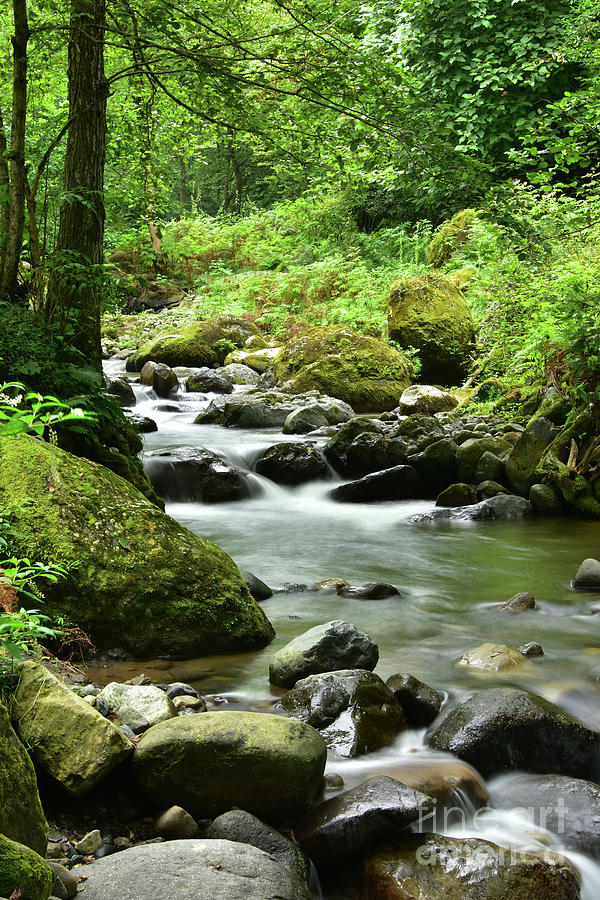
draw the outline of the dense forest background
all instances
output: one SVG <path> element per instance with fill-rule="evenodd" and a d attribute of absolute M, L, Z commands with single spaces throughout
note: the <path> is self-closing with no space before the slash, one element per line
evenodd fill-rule
<path fill-rule="evenodd" d="M 0 145 L 1 375 L 65 397 L 98 391 L 100 315 L 161 308 L 163 298 L 182 298 L 180 320 L 227 311 L 254 317 L 269 333 L 285 335 L 305 325 L 344 321 L 359 330 L 385 334 L 385 301 L 392 278 L 441 267 L 465 289 L 480 328 L 476 377 L 516 380 L 536 374 L 587 396 L 597 391 L 600 324 L 597 299 L 599 96 L 598 8 L 594 0 L 383 0 L 360 4 L 269 0 L 193 3 L 85 0 L 15 0 L 0 13 Z"/>

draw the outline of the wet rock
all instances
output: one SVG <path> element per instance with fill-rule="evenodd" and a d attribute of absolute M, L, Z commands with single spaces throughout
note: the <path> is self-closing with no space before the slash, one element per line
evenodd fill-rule
<path fill-rule="evenodd" d="M 20 844 L 26 845 L 40 855 L 44 855 L 47 843 L 48 828 L 39 797 L 36 776 L 31 760 L 24 746 L 18 739 L 11 725 L 6 707 L 0 702 L 0 833 Z"/>
<path fill-rule="evenodd" d="M 438 420 L 432 416 L 421 414 L 414 414 L 402 420 L 392 429 L 392 433 L 396 436 L 400 436 L 408 441 L 411 453 L 421 452 L 427 446 L 445 437 L 444 431 Z"/>
<path fill-rule="evenodd" d="M 120 718 L 136 735 L 145 731 L 150 727 L 175 716 L 177 711 L 166 693 L 156 686 L 150 685 L 129 685 L 112 682 L 105 686 L 99 696 L 106 701 L 110 712 L 117 714 Z"/>
<path fill-rule="evenodd" d="M 542 516 L 560 516 L 564 510 L 560 499 L 555 490 L 549 485 L 537 483 L 531 486 L 529 493 L 529 499 L 537 515 Z"/>
<path fill-rule="evenodd" d="M 75 844 L 75 850 L 80 854 L 84 856 L 93 854 L 102 847 L 103 841 L 99 830 L 96 829 L 86 834 L 80 841 Z"/>
<path fill-rule="evenodd" d="M 433 756 L 425 758 L 421 757 L 412 758 L 404 756 L 393 762 L 382 762 L 381 767 L 371 766 L 369 770 L 373 775 L 385 775 L 438 800 L 441 807 L 450 808 L 463 805 L 465 797 L 476 808 L 487 806 L 489 799 L 487 787 L 478 772 L 468 764 L 455 759 Z"/>
<path fill-rule="evenodd" d="M 135 406 L 136 402 L 135 394 L 129 382 L 122 376 L 113 378 L 105 376 L 105 383 L 107 392 L 118 399 L 119 403 L 122 407 L 130 407 Z"/>
<path fill-rule="evenodd" d="M 430 511 L 413 517 L 411 521 L 417 523 L 421 522 L 450 520 L 463 521 L 471 521 L 494 520 L 506 521 L 520 519 L 533 514 L 531 503 L 523 498 L 512 495 L 499 494 L 491 498 L 470 506 L 452 508 L 442 507 L 436 508 Z"/>
<path fill-rule="evenodd" d="M 343 425 L 325 446 L 324 453 L 331 465 L 344 477 L 362 477 L 368 474 L 402 464 L 406 461 L 406 444 L 402 440 L 392 439 L 383 433 L 380 423 L 365 417 L 355 417 Z"/>
<path fill-rule="evenodd" d="M 484 453 L 488 452 L 503 460 L 512 449 L 512 445 L 503 438 L 484 437 L 468 440 L 460 444 L 457 454 L 457 467 L 458 479 L 465 483 L 476 483 L 485 479 L 477 478 L 477 472 L 480 460 Z"/>
<path fill-rule="evenodd" d="M 457 407 L 457 401 L 452 394 L 431 385 L 423 385 L 415 384 L 404 390 L 400 398 L 399 409 L 402 415 L 407 415 L 418 413 L 431 415 L 440 412 L 448 411 Z"/>
<path fill-rule="evenodd" d="M 127 420 L 138 429 L 139 432 L 144 434 L 158 431 L 158 425 L 154 420 L 148 417 L 133 413 L 126 413 Z"/>
<path fill-rule="evenodd" d="M 331 491 L 329 495 L 335 502 L 362 503 L 409 499 L 417 497 L 419 493 L 419 481 L 415 469 L 410 466 L 399 465 L 364 477 L 340 486 Z"/>
<path fill-rule="evenodd" d="M 578 776 L 590 775 L 594 772 L 600 744 L 600 735 L 586 727 L 555 705 L 536 695 L 525 691 L 509 688 L 497 688 L 478 693 L 451 711 L 447 717 L 428 734 L 427 741 L 433 749 L 451 752 L 472 765 L 485 776 L 508 768 L 521 768 L 534 772 L 568 774 Z"/>
<path fill-rule="evenodd" d="M 504 645 L 487 642 L 466 653 L 458 661 L 457 665 L 478 669 L 498 672 L 518 666 L 523 664 L 523 657 L 519 651 Z"/>
<path fill-rule="evenodd" d="M 328 425 L 328 419 L 322 411 L 314 407 L 302 407 L 291 412 L 287 417 L 283 425 L 282 430 L 284 434 L 306 434 Z"/>
<path fill-rule="evenodd" d="M 495 481 L 487 480 L 477 484 L 477 499 L 481 501 L 497 496 L 499 494 L 506 494 L 510 493 L 506 487 Z"/>
<path fill-rule="evenodd" d="M 279 484 L 296 485 L 312 480 L 326 477 L 329 470 L 324 456 L 321 450 L 310 443 L 300 442 L 283 442 L 270 446 L 257 461 L 254 468 L 257 473 Z"/>
<path fill-rule="evenodd" d="M 148 386 L 152 386 L 154 372 L 158 364 L 153 361 L 149 361 L 145 363 L 140 372 L 140 380 L 141 384 Z"/>
<path fill-rule="evenodd" d="M 254 428 L 282 428 L 289 414 L 294 410 L 309 405 L 323 413 L 330 425 L 349 420 L 354 414 L 353 410 L 345 403 L 334 398 L 315 393 L 300 395 L 292 397 L 286 394 L 273 391 L 267 392 L 248 392 L 214 399 L 205 412 L 199 414 L 194 421 L 198 424 L 219 424 L 229 427 Z"/>
<path fill-rule="evenodd" d="M 153 820 L 151 827 L 152 835 L 171 840 L 184 839 L 194 837 L 198 832 L 198 826 L 196 822 L 186 810 L 179 806 L 172 806 L 164 811 Z"/>
<path fill-rule="evenodd" d="M 431 798 L 389 777 L 379 776 L 368 780 L 352 790 L 332 798 L 314 807 L 296 824 L 295 835 L 305 851 L 318 867 L 330 867 L 341 859 L 354 856 L 368 846 L 391 836 L 415 823 L 419 823 L 433 811 L 434 805 Z"/>
<path fill-rule="evenodd" d="M 204 392 L 222 394 L 231 394 L 233 391 L 233 386 L 231 381 L 227 376 L 207 367 L 203 367 L 196 370 L 186 378 L 186 390 L 190 392 Z"/>
<path fill-rule="evenodd" d="M 80 796 L 88 792 L 132 752 L 133 746 L 114 725 L 73 692 L 41 665 L 30 660 L 21 664 L 19 685 L 11 706 L 11 713 L 19 738 L 30 747 L 34 761 L 74 796 Z"/>
<path fill-rule="evenodd" d="M 257 385 L 260 379 L 260 375 L 253 369 L 241 363 L 231 363 L 227 365 L 217 368 L 216 373 L 225 377 L 229 380 L 231 384 L 248 385 Z"/>
<path fill-rule="evenodd" d="M 299 814 L 311 804 L 320 790 L 326 756 L 326 747 L 318 733 L 306 724 L 279 716 L 251 712 L 219 711 L 171 719 L 148 730 L 137 745 L 132 759 L 133 773 L 142 790 L 159 809 L 179 804 L 196 818 L 214 817 L 234 807 L 242 808 L 270 822 L 279 822 Z"/>
<path fill-rule="evenodd" d="M 11 898 L 17 896 L 22 900 L 47 900 L 54 884 L 55 878 L 53 869 L 33 850 L 0 834 L 0 896 Z"/>
<path fill-rule="evenodd" d="M 437 716 L 444 701 L 444 694 L 440 693 L 410 674 L 406 673 L 398 673 L 387 679 L 386 683 L 400 704 L 411 727 L 421 727 L 430 725 Z"/>
<path fill-rule="evenodd" d="M 555 432 L 555 428 L 550 420 L 542 417 L 530 422 L 510 453 L 506 462 L 506 475 L 509 485 L 526 497 L 532 485 L 537 481 L 536 470 L 546 449 L 553 439 Z"/>
<path fill-rule="evenodd" d="M 547 829 L 558 835 L 562 846 L 600 859 L 600 786 L 596 783 L 580 779 L 557 775 L 519 775 L 504 776 L 495 780 L 491 787 L 490 803 L 495 809 L 518 810 L 539 828 Z"/>
<path fill-rule="evenodd" d="M 190 685 L 183 682 L 174 682 L 167 685 L 165 689 L 165 692 L 168 698 L 172 700 L 180 696 L 189 696 L 197 699 L 199 695 L 195 688 Z"/>
<path fill-rule="evenodd" d="M 394 900 L 485 900 L 579 900 L 580 893 L 578 876 L 573 868 L 560 856 L 529 854 L 506 850 L 490 842 L 474 838 L 459 839 L 433 834 L 415 836 L 377 849 L 368 856 L 364 864 L 363 876 L 364 884 L 362 897 Z"/>
<path fill-rule="evenodd" d="M 152 376 L 152 388 L 158 396 L 164 398 L 168 397 L 173 390 L 178 386 L 178 380 L 176 375 L 170 367 L 162 363 L 158 363 L 154 368 Z"/>
<path fill-rule="evenodd" d="M 572 583 L 573 589 L 581 591 L 600 591 L 600 561 L 592 558 L 589 558 L 584 560 L 580 566 Z"/>
<path fill-rule="evenodd" d="M 85 900 L 162 900 L 173 895 L 175 884 L 177 900 L 197 900 L 201 897 L 217 900 L 311 900 L 312 895 L 304 881 L 297 873 L 260 850 L 247 844 L 221 840 L 190 839 L 134 847 L 86 867 Z"/>
<path fill-rule="evenodd" d="M 504 611 L 508 613 L 517 613 L 536 608 L 536 604 L 533 595 L 529 592 L 520 592 L 515 595 L 496 608 L 500 611 Z"/>
<path fill-rule="evenodd" d="M 240 570 L 243 578 L 251 594 L 256 601 L 261 601 L 268 599 L 273 596 L 273 592 L 270 587 L 255 575 L 247 570 Z"/>
<path fill-rule="evenodd" d="M 206 838 L 232 841 L 256 847 L 297 873 L 308 883 L 310 873 L 310 864 L 298 844 L 294 841 L 290 840 L 268 825 L 253 815 L 243 810 L 231 810 L 216 818 L 206 831 Z"/>
<path fill-rule="evenodd" d="M 341 756 L 351 757 L 380 749 L 391 744 L 399 732 L 405 729 L 406 721 L 403 711 L 393 693 L 377 675 L 365 670 L 342 670 L 307 677 L 299 681 L 280 701 L 280 707 L 293 717 L 316 728 L 331 749 Z"/>
<path fill-rule="evenodd" d="M 439 494 L 436 500 L 436 506 L 453 508 L 458 507 L 474 505 L 477 501 L 477 493 L 471 486 L 463 483 L 456 483 L 449 486 Z"/>
<path fill-rule="evenodd" d="M 349 623 L 335 620 L 310 629 L 294 639 L 278 651 L 272 658 L 269 668 L 269 678 L 271 683 L 281 687 L 292 687 L 297 681 L 310 675 L 345 669 L 373 670 L 379 658 L 378 645 L 366 634 Z"/>
<path fill-rule="evenodd" d="M 539 643 L 535 642 L 527 642 L 519 647 L 518 649 L 521 654 L 526 657 L 539 657 L 545 655 L 542 647 Z"/>
<path fill-rule="evenodd" d="M 440 490 L 453 482 L 456 476 L 456 456 L 458 448 L 455 442 L 449 438 L 445 438 L 428 445 L 422 452 L 408 457 L 407 462 L 415 468 L 426 493 L 429 496 L 437 494 Z"/>
<path fill-rule="evenodd" d="M 373 600 L 378 600 L 400 595 L 400 591 L 393 585 L 381 582 L 367 583 L 360 585 L 343 585 L 337 591 L 338 595 L 350 599 Z"/>
<path fill-rule="evenodd" d="M 231 502 L 245 499 L 251 495 L 251 486 L 246 473 L 227 463 L 218 455 L 203 448 L 192 448 L 184 447 L 157 451 L 146 454 L 145 469 L 156 492 L 165 499 L 175 502 L 180 501 L 193 501 L 207 503 Z"/>
<path fill-rule="evenodd" d="M 343 579 L 339 578 L 328 578 L 330 579 L 325 579 L 315 584 L 315 589 L 321 591 L 330 593 L 337 592 L 343 588 L 348 587 L 349 583 Z"/>

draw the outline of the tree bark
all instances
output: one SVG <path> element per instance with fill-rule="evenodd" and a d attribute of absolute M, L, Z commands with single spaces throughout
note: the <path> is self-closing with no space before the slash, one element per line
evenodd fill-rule
<path fill-rule="evenodd" d="M 68 79 L 69 83 L 69 118 L 71 122 L 68 132 L 64 169 L 65 198 L 61 207 L 55 267 L 50 280 L 46 310 L 49 319 L 71 330 L 70 342 L 82 352 L 87 362 L 97 369 L 101 369 L 100 322 L 103 273 L 102 266 L 105 211 L 103 194 L 108 86 L 104 71 L 105 0 L 71 0 Z"/>
<path fill-rule="evenodd" d="M 12 38 L 13 54 L 13 81 L 11 143 L 8 157 L 10 168 L 9 210 L 0 283 L 0 296 L 13 296 L 17 293 L 18 283 L 18 267 L 22 246 L 25 215 L 26 183 L 25 152 L 25 137 L 27 94 L 27 47 L 30 33 L 28 26 L 26 0 L 13 0 L 14 34 Z"/>
<path fill-rule="evenodd" d="M 10 183 L 9 170 L 7 159 L 7 142 L 1 110 L 0 111 L 0 281 L 4 265 L 6 243 L 10 216 L 10 210 L 9 187 Z"/>

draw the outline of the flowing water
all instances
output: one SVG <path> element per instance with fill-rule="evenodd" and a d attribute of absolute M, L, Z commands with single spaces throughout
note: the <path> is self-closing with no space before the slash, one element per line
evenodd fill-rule
<path fill-rule="evenodd" d="M 600 556 L 598 523 L 574 520 L 416 524 L 410 518 L 432 506 L 428 500 L 369 504 L 339 504 L 327 498 L 337 479 L 328 479 L 292 489 L 253 475 L 256 492 L 247 500 L 222 504 L 167 503 L 167 512 L 191 530 L 212 540 L 229 553 L 241 568 L 252 571 L 276 592 L 262 605 L 278 634 L 270 646 L 260 651 L 175 662 L 114 663 L 91 672 L 100 681 L 124 679 L 143 671 L 157 681 L 185 680 L 230 708 L 270 709 L 280 692 L 268 686 L 268 664 L 273 652 L 309 627 L 334 619 L 350 621 L 376 639 L 381 653 L 377 673 L 384 679 L 396 672 L 409 672 L 447 694 L 450 704 L 480 688 L 505 684 L 526 688 L 553 701 L 591 726 L 600 729 L 600 693 L 595 679 L 600 673 L 600 619 L 589 611 L 595 596 L 573 592 L 569 584 L 583 558 Z M 136 386 L 137 412 L 154 418 L 160 430 L 145 436 L 146 451 L 178 447 L 204 447 L 246 470 L 265 448 L 287 438 L 278 431 L 253 431 L 192 424 L 196 414 L 208 404 L 207 396 L 179 393 L 166 411 L 150 389 Z M 462 654 L 487 640 L 516 647 L 531 640 L 541 643 L 545 655 L 503 675 L 478 674 L 455 664 Z M 423 731 L 403 733 L 393 747 L 357 760 L 329 762 L 328 768 L 343 775 L 346 789 L 400 760 L 433 757 L 423 745 Z M 473 822 L 468 817 L 459 833 L 483 836 L 506 845 L 531 845 L 531 824 L 505 812 L 491 812 Z M 317 581 L 337 577 L 354 584 L 372 581 L 392 582 L 401 592 L 400 596 L 368 601 L 344 598 L 311 588 Z M 584 900 L 596 900 L 600 895 L 600 867 L 579 854 L 568 853 L 583 874 Z M 534 594 L 538 609 L 516 615 L 500 615 L 493 607 L 522 590 Z M 542 835 L 544 841 L 560 848 L 560 838 Z"/>

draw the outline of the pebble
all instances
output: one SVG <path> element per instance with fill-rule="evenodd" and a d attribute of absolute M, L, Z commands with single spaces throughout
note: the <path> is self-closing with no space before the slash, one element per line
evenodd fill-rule
<path fill-rule="evenodd" d="M 84 855 L 89 855 L 93 854 L 101 848 L 103 844 L 102 838 L 99 830 L 95 829 L 84 836 L 80 841 L 75 844 L 75 850 L 80 854 Z"/>

